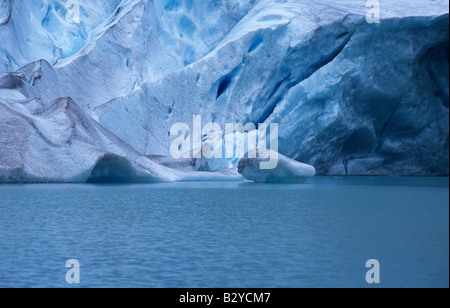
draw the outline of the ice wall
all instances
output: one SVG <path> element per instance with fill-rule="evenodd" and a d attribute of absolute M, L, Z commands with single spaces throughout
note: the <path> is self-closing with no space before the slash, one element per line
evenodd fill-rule
<path fill-rule="evenodd" d="M 117 155 L 132 161 L 151 155 L 168 155 L 173 138 L 169 136 L 170 127 L 178 121 L 192 125 L 192 115 L 201 115 L 204 122 L 229 123 L 279 123 L 280 153 L 315 167 L 318 174 L 348 175 L 449 175 L 448 73 L 449 69 L 449 6 L 447 1 L 380 1 L 380 23 L 366 23 L 366 1 L 241 0 L 219 1 L 165 0 L 80 1 L 80 24 L 70 23 L 65 19 L 67 9 L 63 0 L 32 1 L 22 0 L 0 0 L 0 72 L 0 100 L 4 109 L 0 126 L 1 160 L 0 169 L 9 170 L 42 164 L 41 155 L 47 158 L 47 165 L 70 153 L 71 158 L 86 161 L 78 151 L 65 144 L 51 151 L 36 145 L 36 161 L 24 159 L 28 147 L 19 146 L 10 129 L 29 132 L 26 144 L 42 138 L 42 128 L 25 129 L 29 122 L 15 118 L 31 102 L 38 102 L 40 110 L 47 110 L 57 102 L 68 100 L 92 123 L 102 128 L 119 145 L 112 150 L 93 137 L 87 144 L 100 150 L 79 167 L 46 177 L 44 172 L 27 172 L 37 178 L 86 180 L 95 168 L 100 178 L 103 170 L 94 167 L 106 155 Z M 37 113 L 31 116 L 39 121 L 52 121 L 48 134 L 60 134 L 59 128 L 64 122 L 56 122 Z M 154 178 L 175 179 L 168 170 L 162 169 Z M 115 161 L 126 174 L 130 169 L 119 159 L 106 159 L 106 163 Z M 59 107 L 51 117 L 57 118 L 65 109 Z M 146 167 L 153 170 L 159 166 Z"/>

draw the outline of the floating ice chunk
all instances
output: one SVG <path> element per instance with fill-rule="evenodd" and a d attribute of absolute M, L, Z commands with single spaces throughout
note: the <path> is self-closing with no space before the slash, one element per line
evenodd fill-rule
<path fill-rule="evenodd" d="M 86 182 L 91 183 L 149 183 L 161 182 L 168 181 L 151 170 L 147 169 L 136 162 L 131 161 L 124 157 L 108 153 L 102 158 L 98 162 L 93 169 L 89 178 Z"/>
<path fill-rule="evenodd" d="M 315 167 L 295 161 L 272 150 L 265 150 L 259 149 L 257 150 L 253 150 L 247 153 L 246 157 L 240 160 L 238 169 L 239 173 L 249 180 L 259 183 L 303 183 L 307 178 L 315 176 L 316 172 Z M 278 165 L 273 169 L 261 169 L 260 163 L 267 160 L 266 157 L 275 157 L 278 156 Z M 251 157 L 258 157 L 256 158 L 249 158 Z"/>

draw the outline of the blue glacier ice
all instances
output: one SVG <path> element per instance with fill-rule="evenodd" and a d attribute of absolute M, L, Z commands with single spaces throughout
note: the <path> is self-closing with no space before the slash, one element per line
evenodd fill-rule
<path fill-rule="evenodd" d="M 279 154 L 313 166 L 319 175 L 449 175 L 449 3 L 443 0 L 409 1 L 380 1 L 380 23 L 368 23 L 366 1 L 348 0 L 231 0 L 227 1 L 157 0 L 104 0 L 80 1 L 80 24 L 66 21 L 67 8 L 65 0 L 0 0 L 0 182 L 73 182 L 118 181 L 143 182 L 197 180 L 243 180 L 237 171 L 240 158 L 178 161 L 170 158 L 170 128 L 176 123 L 192 124 L 192 115 L 201 115 L 204 123 L 279 123 Z"/>

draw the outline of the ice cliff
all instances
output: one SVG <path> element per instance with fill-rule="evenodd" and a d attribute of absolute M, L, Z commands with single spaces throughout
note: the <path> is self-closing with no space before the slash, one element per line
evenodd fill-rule
<path fill-rule="evenodd" d="M 169 134 L 172 124 L 180 122 L 192 125 L 192 115 L 201 115 L 204 122 L 227 123 L 279 123 L 279 153 L 312 166 L 322 175 L 449 175 L 449 3 L 443 0 L 407 1 L 380 1 L 380 23 L 368 23 L 366 1 L 356 0 L 258 0 L 153 0 L 80 0 L 80 24 L 66 21 L 66 0 L 0 0 L 0 143 L 0 182 L 84 182 L 121 181 L 142 182 L 219 179 L 240 179 L 236 170 L 212 170 L 217 172 L 195 172 L 199 164 L 193 160 L 178 161 L 167 157 L 173 139 Z"/>

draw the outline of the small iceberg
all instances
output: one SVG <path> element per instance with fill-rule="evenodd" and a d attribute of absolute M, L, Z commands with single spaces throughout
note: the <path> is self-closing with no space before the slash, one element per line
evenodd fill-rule
<path fill-rule="evenodd" d="M 296 184 L 305 182 L 307 178 L 313 177 L 316 175 L 316 171 L 313 166 L 296 161 L 274 151 L 270 150 L 257 149 L 250 151 L 239 161 L 238 172 L 247 179 L 259 183 L 289 183 Z M 269 161 L 269 158 L 272 159 L 277 156 L 278 163 L 274 169 L 265 169 L 261 168 L 261 162 Z"/>

